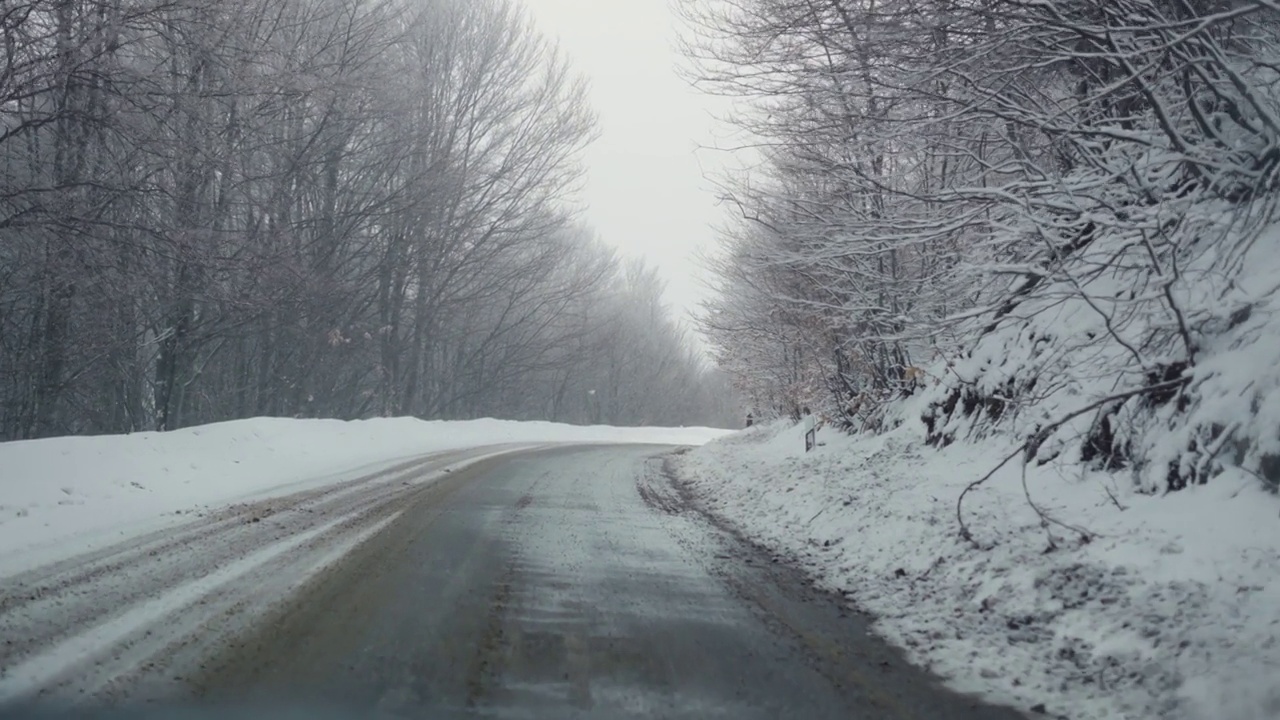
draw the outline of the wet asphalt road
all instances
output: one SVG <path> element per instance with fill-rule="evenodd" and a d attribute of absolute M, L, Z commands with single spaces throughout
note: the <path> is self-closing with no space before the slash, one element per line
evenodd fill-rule
<path fill-rule="evenodd" d="M 662 448 L 588 447 L 531 453 L 491 460 L 458 473 L 418 494 L 401 518 L 318 578 L 268 622 L 205 663 L 205 671 L 186 682 L 198 705 L 327 709 L 337 716 L 428 718 L 481 717 L 520 718 L 878 718 L 931 720 L 1023 717 L 944 690 L 869 633 L 867 619 L 807 585 L 797 573 L 690 510 L 662 471 Z"/>

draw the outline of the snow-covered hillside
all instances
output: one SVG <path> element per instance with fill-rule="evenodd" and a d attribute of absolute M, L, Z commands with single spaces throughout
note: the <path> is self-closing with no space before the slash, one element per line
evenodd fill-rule
<path fill-rule="evenodd" d="M 884 632 L 962 686 L 1070 718 L 1280 718 L 1280 257 L 1280 6 L 1270 0 L 1217 3 L 1111 0 L 949 3 L 795 3 L 761 0 L 745 11 L 695 15 L 697 80 L 743 102 L 732 123 L 768 148 L 762 161 L 724 185 L 733 216 L 713 265 L 720 281 L 702 324 L 716 360 L 736 381 L 758 418 L 821 416 L 853 436 L 826 431 L 828 446 L 806 457 L 798 429 L 774 427 L 707 445 L 681 461 L 681 470 L 709 506 L 766 543 L 798 553 L 813 572 L 880 615 Z"/>
<path fill-rule="evenodd" d="M 1065 453 L 1093 466 L 1130 470 L 1131 481 L 1151 491 L 1175 490 L 1189 483 L 1207 482 L 1226 468 L 1243 469 L 1274 489 L 1280 481 L 1280 300 L 1276 299 L 1280 272 L 1280 224 L 1236 242 L 1232 251 L 1190 241 L 1168 260 L 1173 267 L 1162 276 L 1136 262 L 1118 261 L 1145 250 L 1124 233 L 1109 234 L 1077 252 L 1055 274 L 1024 295 L 1015 294 L 1003 311 L 968 328 L 973 339 L 961 356 L 926 367 L 930 381 L 922 392 L 933 400 L 924 412 L 931 439 L 941 445 L 957 439 L 1010 434 L 1026 441 L 1028 453 L 1041 459 Z M 1183 211 L 1191 228 L 1183 233 L 1231 237 L 1235 220 L 1225 207 L 1162 207 L 1161 212 Z"/>
<path fill-rule="evenodd" d="M 354 421 L 259 418 L 187 428 L 173 432 L 62 438 L 0 443 L 0 575 L 21 566 L 49 560 L 99 542 L 111 541 L 186 518 L 206 507 L 330 484 L 425 453 L 490 445 L 528 446 L 549 443 L 642 443 L 698 445 L 727 431 L 703 428 L 626 428 L 573 426 L 553 423 L 486 420 L 451 422 L 400 418 Z"/>
<path fill-rule="evenodd" d="M 898 407 L 904 424 L 886 434 L 851 437 L 824 428 L 816 451 L 804 453 L 802 427 L 779 422 L 710 443 L 679 458 L 675 469 L 705 506 L 766 545 L 792 555 L 824 585 L 846 593 L 852 602 L 878 616 L 877 630 L 957 687 L 1026 709 L 1043 706 L 1049 715 L 1081 720 L 1112 718 L 1260 720 L 1280 717 L 1280 502 L 1247 473 L 1231 469 L 1208 484 L 1163 496 L 1138 494 L 1128 476 L 1085 470 L 1065 459 L 1025 470 L 1013 462 L 965 498 L 963 514 L 982 550 L 959 538 L 957 497 L 969 483 L 985 474 L 1015 447 L 1007 435 L 972 443 L 962 439 L 941 450 L 926 445 L 917 401 Z M 1044 523 L 1032 503 L 1064 525 Z"/>

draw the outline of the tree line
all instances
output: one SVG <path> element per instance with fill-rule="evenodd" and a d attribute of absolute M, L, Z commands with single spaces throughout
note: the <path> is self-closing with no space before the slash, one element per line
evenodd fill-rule
<path fill-rule="evenodd" d="M 581 176 L 577 156 L 596 132 L 583 83 L 519 7 L 507 0 L 17 0 L 0 8 L 0 439 L 159 429 L 258 415 L 354 418 L 391 414 L 436 418 L 502 417 L 583 422 L 677 424 L 724 421 L 727 385 L 703 363 L 661 305 L 662 285 L 651 269 L 621 261 L 576 220 L 570 199 Z"/>
<path fill-rule="evenodd" d="M 934 441 L 950 442 L 962 417 L 1021 418 L 1036 450 L 1057 422 L 1049 406 L 1067 413 L 1097 400 L 1092 441 L 1098 454 L 1130 454 L 1142 431 L 1167 432 L 1201 402 L 1191 386 L 1221 370 L 1201 365 L 1208 347 L 1254 342 L 1225 334 L 1243 330 L 1258 299 L 1240 299 L 1234 285 L 1274 221 L 1280 158 L 1280 4 L 1266 0 L 686 0 L 680 3 L 693 31 L 686 47 L 699 86 L 736 99 L 733 121 L 755 144 L 760 166 L 724 182 L 723 197 L 737 212 L 715 261 L 721 285 L 702 322 L 720 363 L 755 406 L 785 416 L 812 405 L 852 428 L 879 427 L 888 406 L 928 382 L 949 389 L 926 415 Z M 1157 475 L 1195 476 L 1178 453 L 1192 449 L 1202 461 L 1248 432 L 1251 392 L 1241 380 L 1242 417 L 1214 417 L 1187 431 L 1178 449 L 1147 458 Z"/>

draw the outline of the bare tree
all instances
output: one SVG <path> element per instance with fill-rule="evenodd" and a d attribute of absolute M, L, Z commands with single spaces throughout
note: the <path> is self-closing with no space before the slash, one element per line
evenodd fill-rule
<path fill-rule="evenodd" d="M 504 416 L 585 418 L 566 398 L 572 368 L 625 341 L 595 308 L 613 302 L 617 262 L 577 227 L 567 201 L 581 176 L 577 156 L 595 132 L 582 81 L 513 1 L 445 0 L 424 4 L 385 0 L 30 0 L 0 8 L 5 58 L 0 85 L 0 438 L 165 428 L 253 415 L 352 417 L 398 413 L 432 417 Z M 658 417 L 653 411 L 618 411 L 617 418 Z M 626 332 L 659 332 L 651 322 Z M 635 401 L 657 395 L 628 389 Z"/>
<path fill-rule="evenodd" d="M 1280 10 L 1265 0 L 1195 4 L 1176 0 L 1082 0 L 1052 4 L 1002 0 L 959 4 L 910 0 L 690 0 L 683 5 L 696 33 L 688 48 L 703 87 L 743 98 L 746 108 L 733 119 L 765 145 L 763 171 L 726 188 L 726 198 L 741 211 L 722 264 L 728 283 L 706 318 L 713 341 L 734 375 L 755 384 L 755 397 L 810 398 L 814 389 L 794 386 L 800 366 L 823 377 L 822 405 L 854 427 L 874 426 L 885 403 L 915 390 L 928 366 L 951 389 L 926 417 L 942 443 L 989 422 L 1013 423 L 1032 437 L 1055 416 L 1075 412 L 1067 398 L 1109 397 L 1128 387 L 1127 401 L 1105 403 L 1098 424 L 1127 430 L 1093 436 L 1108 456 L 1129 458 L 1161 478 L 1173 462 L 1172 485 L 1203 474 L 1231 435 L 1229 418 L 1174 421 L 1151 409 L 1169 403 L 1164 383 L 1191 381 L 1206 339 L 1234 321 L 1193 298 L 1226 293 L 1256 241 L 1276 217 L 1276 58 Z M 1144 451 L 1173 423 L 1194 459 Z M 1055 321 L 1068 311 L 1091 329 L 1068 339 Z M 1199 401 L 1179 389 L 1178 407 L 1192 414 Z"/>

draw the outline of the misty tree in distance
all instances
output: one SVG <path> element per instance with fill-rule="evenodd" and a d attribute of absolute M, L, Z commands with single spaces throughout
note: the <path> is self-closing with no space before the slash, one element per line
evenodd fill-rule
<path fill-rule="evenodd" d="M 579 179 L 578 153 L 595 135 L 583 85 L 515 3 L 505 0 L 14 0 L 0 8 L 5 55 L 0 80 L 0 439 L 171 428 L 254 415 L 355 418 L 396 413 L 432 418 L 506 417 L 630 423 L 678 424 L 724 420 L 724 387 L 690 350 L 666 313 L 642 317 L 611 308 L 658 305 L 662 287 L 632 283 L 634 273 L 577 224 L 567 200 Z"/>

